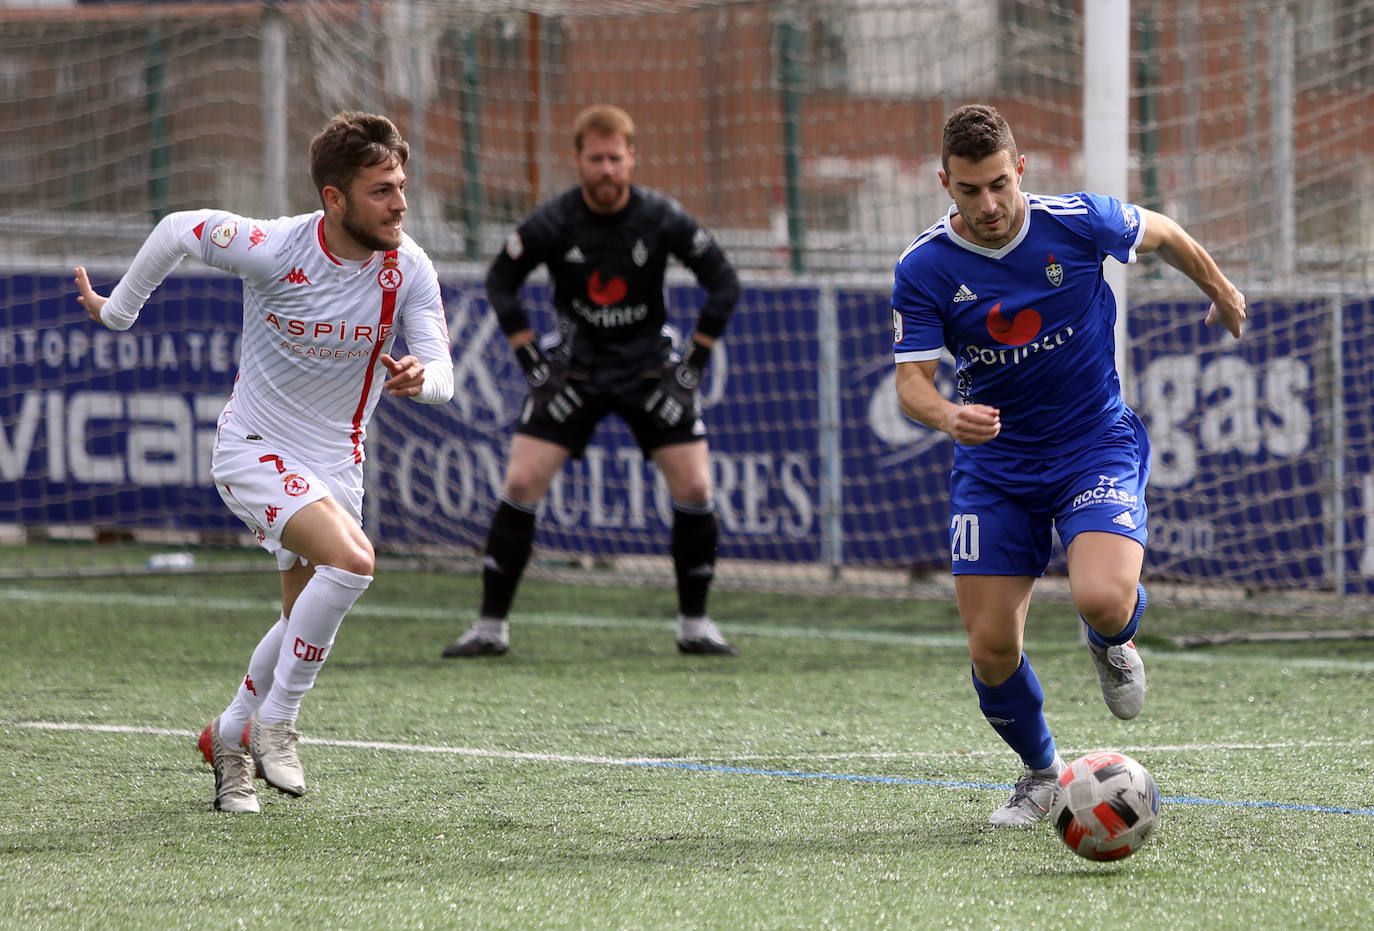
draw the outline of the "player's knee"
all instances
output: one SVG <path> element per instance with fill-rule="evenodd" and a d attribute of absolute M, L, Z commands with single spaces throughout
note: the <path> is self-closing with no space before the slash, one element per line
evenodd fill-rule
<path fill-rule="evenodd" d="M 1022 651 L 1020 644 L 1011 642 L 970 640 L 970 655 L 975 674 L 984 685 L 995 686 L 1000 685 L 1013 675 L 1020 664 Z"/>
<path fill-rule="evenodd" d="M 375 572 L 375 551 L 370 541 L 364 538 L 359 541 L 351 541 L 350 545 L 341 548 L 329 559 L 327 564 L 359 576 L 372 576 Z"/>
<path fill-rule="evenodd" d="M 503 497 L 521 506 L 532 508 L 538 504 L 547 488 L 548 480 L 533 470 L 520 468 L 513 464 L 506 476 L 503 491 Z"/>
<path fill-rule="evenodd" d="M 1102 586 L 1093 588 L 1085 592 L 1075 591 L 1074 596 L 1075 606 L 1079 613 L 1088 624 L 1100 633 L 1111 635 L 1123 629 L 1129 621 L 1134 610 L 1136 599 L 1136 591 L 1133 584 L 1128 591 Z"/>
<path fill-rule="evenodd" d="M 712 488 L 709 475 L 703 472 L 676 477 L 669 491 L 674 505 L 687 510 L 701 510 L 709 507 L 712 501 Z"/>

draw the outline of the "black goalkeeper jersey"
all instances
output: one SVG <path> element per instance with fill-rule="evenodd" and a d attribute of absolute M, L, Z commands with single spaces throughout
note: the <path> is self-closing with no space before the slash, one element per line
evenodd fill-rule
<path fill-rule="evenodd" d="M 579 186 L 543 203 L 523 221 L 490 265 L 486 280 L 487 297 L 507 336 L 531 326 L 518 294 L 525 279 L 541 263 L 548 269 L 559 326 L 559 342 L 547 350 L 554 361 L 566 365 L 571 376 L 610 391 L 660 369 L 671 351 L 665 302 L 665 272 L 670 254 L 691 270 L 706 294 L 695 328 L 704 335 L 718 337 L 725 328 L 740 291 L 736 272 L 711 234 L 673 200 L 651 190 L 632 185 L 628 205 L 614 215 L 596 214 L 586 206 Z"/>

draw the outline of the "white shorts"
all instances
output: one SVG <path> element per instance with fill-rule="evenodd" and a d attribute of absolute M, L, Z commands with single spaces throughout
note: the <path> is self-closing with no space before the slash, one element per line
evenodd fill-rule
<path fill-rule="evenodd" d="M 363 474 L 361 462 L 331 473 L 323 470 L 301 455 L 269 439 L 247 434 L 230 420 L 222 419 L 211 463 L 211 473 L 221 497 L 229 508 L 254 534 L 265 550 L 276 555 L 279 568 L 284 571 L 294 566 L 300 557 L 281 544 L 281 533 L 290 519 L 311 502 L 333 496 L 360 525 L 363 494 Z"/>

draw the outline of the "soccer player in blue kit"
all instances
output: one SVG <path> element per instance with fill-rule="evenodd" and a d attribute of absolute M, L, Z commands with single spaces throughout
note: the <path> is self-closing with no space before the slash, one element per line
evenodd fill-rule
<path fill-rule="evenodd" d="M 1124 720 L 1140 714 L 1145 694 L 1144 666 L 1132 642 L 1148 601 L 1140 579 L 1147 533 L 1144 494 L 1149 472 L 1150 445 L 1140 419 L 1125 405 L 1114 363 L 1115 300 L 1101 269 L 1108 255 L 1126 264 L 1151 251 L 1189 277 L 1212 302 L 1204 323 L 1222 325 L 1238 339 L 1247 315 L 1244 297 L 1197 242 L 1169 217 L 1107 196 L 1085 193 L 1046 197 L 1020 190 L 1025 161 L 1004 118 L 988 105 L 967 105 L 951 113 L 943 127 L 941 182 L 954 202 L 951 210 L 910 244 L 896 264 L 892 301 L 897 393 L 905 414 L 955 438 L 951 482 L 950 545 L 957 603 L 968 637 L 974 685 L 983 715 L 1025 765 L 1008 801 L 990 815 L 993 825 L 1030 825 L 1046 817 L 1063 764 L 1044 716 L 1042 688 L 1023 650 L 1024 627 L 1035 580 L 1046 571 L 1054 529 L 1067 548 L 1069 582 L 1109 710 Z M 945 347 L 955 359 L 958 400 L 950 401 L 935 386 L 935 375 Z"/>

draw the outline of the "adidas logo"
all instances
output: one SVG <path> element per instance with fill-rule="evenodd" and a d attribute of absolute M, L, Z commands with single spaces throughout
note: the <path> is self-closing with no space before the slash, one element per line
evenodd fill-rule
<path fill-rule="evenodd" d="M 976 294 L 969 289 L 967 285 L 961 283 L 953 298 L 953 302 L 957 303 L 973 301 L 978 299 Z"/>
<path fill-rule="evenodd" d="M 1132 530 L 1137 529 L 1133 520 L 1128 512 L 1123 511 L 1112 519 L 1114 523 Z"/>
<path fill-rule="evenodd" d="M 585 263 L 585 258 L 578 247 L 575 245 L 567 251 L 564 256 L 564 261 L 571 263 Z"/>

